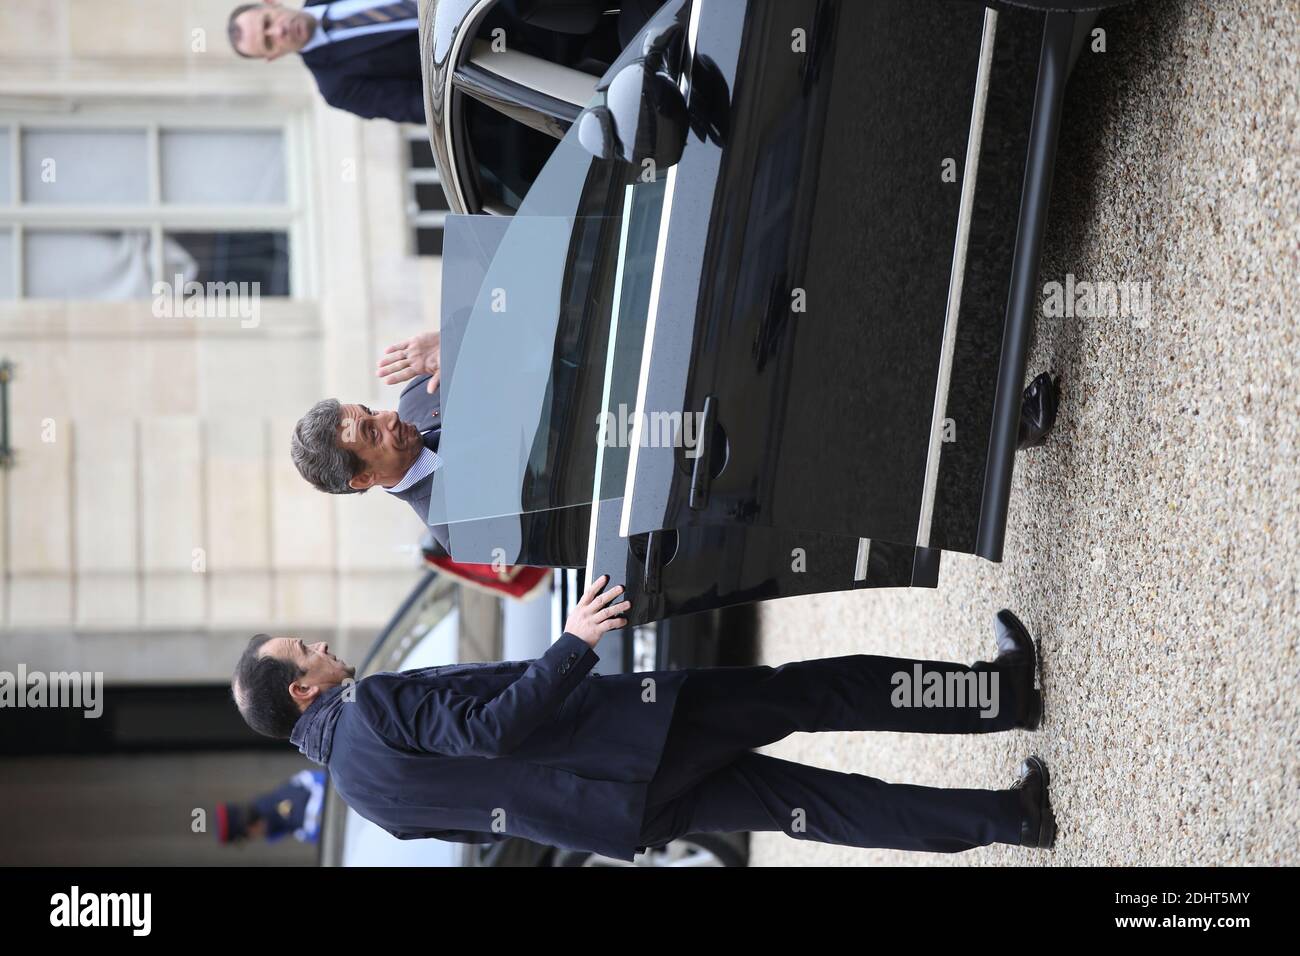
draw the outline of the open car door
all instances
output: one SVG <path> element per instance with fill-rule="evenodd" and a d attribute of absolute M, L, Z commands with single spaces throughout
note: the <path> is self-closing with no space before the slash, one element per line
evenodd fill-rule
<path fill-rule="evenodd" d="M 570 566 L 584 536 L 589 576 L 607 572 L 630 589 L 634 622 L 769 597 L 873 586 L 935 586 L 941 548 L 999 556 L 1009 482 L 1028 318 L 1045 194 L 1020 204 L 1021 183 L 1047 170 L 1054 137 L 1041 90 L 1040 58 L 1062 80 L 1077 24 L 1029 12 L 998 17 L 978 7 L 934 1 L 920 4 L 675 4 L 690 15 L 682 84 L 700 116 L 676 166 L 647 170 L 588 154 L 572 130 L 564 136 L 513 218 L 501 230 L 482 280 L 444 310 L 444 455 L 429 521 L 450 523 L 454 560 Z M 486 216 L 449 218 L 446 254 L 455 257 L 457 229 L 473 233 Z M 872 56 L 836 51 L 845 36 L 865 38 Z M 786 48 L 799 28 L 811 44 L 797 57 Z M 949 153 L 959 176 L 949 183 L 942 173 Z M 845 122 L 845 111 L 860 110 L 862 131 Z"/>
<path fill-rule="evenodd" d="M 855 536 L 922 548 L 964 551 L 1000 561 L 1039 256 L 1063 85 L 1087 18 L 936 0 L 854 2 L 694 3 L 680 76 L 689 111 L 705 115 L 668 172 L 634 417 L 641 427 L 664 415 L 693 421 L 700 441 L 692 454 L 634 439 L 619 523 L 623 536 L 720 525 Z"/>
<path fill-rule="evenodd" d="M 617 165 L 602 165 L 562 144 L 555 162 L 567 159 L 571 166 L 543 178 L 514 218 L 451 216 L 446 226 L 443 310 L 443 469 L 436 480 L 429 520 L 448 524 L 451 555 L 458 562 L 507 565 L 585 566 L 628 586 L 633 623 L 771 597 L 878 586 L 935 586 L 939 554 L 830 534 L 811 535 L 767 528 L 709 527 L 622 538 L 617 531 L 629 456 L 627 410 L 635 398 L 664 189 L 663 180 L 616 179 Z"/>

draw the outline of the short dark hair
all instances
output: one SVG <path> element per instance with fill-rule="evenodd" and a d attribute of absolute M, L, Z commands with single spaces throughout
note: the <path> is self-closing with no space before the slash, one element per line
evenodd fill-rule
<path fill-rule="evenodd" d="M 288 739 L 302 714 L 289 692 L 289 685 L 307 673 L 290 662 L 270 655 L 259 656 L 260 649 L 272 638 L 266 634 L 255 634 L 239 659 L 232 681 L 232 695 L 241 714 L 252 729 L 263 735 L 279 739 Z"/>
<path fill-rule="evenodd" d="M 350 448 L 341 447 L 338 441 L 338 432 L 342 419 L 342 405 L 335 399 L 325 399 L 315 404 L 296 424 L 291 440 L 291 457 L 300 475 L 318 490 L 333 494 L 357 493 L 363 489 L 352 488 L 348 481 L 365 470 L 365 464 L 358 454 Z"/>
<path fill-rule="evenodd" d="M 242 36 L 242 32 L 237 20 L 244 13 L 262 6 L 262 3 L 244 3 L 235 7 L 228 20 L 227 34 L 231 45 L 238 56 L 245 58 L 253 58 L 239 50 L 238 42 Z"/>

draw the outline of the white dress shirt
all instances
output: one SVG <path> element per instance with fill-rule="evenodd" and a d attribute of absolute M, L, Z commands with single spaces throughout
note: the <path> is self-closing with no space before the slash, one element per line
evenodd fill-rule
<path fill-rule="evenodd" d="M 394 0 L 336 0 L 332 3 L 304 8 L 303 12 L 314 15 L 319 25 L 308 42 L 299 53 L 306 53 L 332 42 L 393 30 L 418 30 L 418 17 L 345 28 L 333 28 L 329 37 L 319 24 L 327 11 L 334 22 L 373 8 L 389 4 Z"/>

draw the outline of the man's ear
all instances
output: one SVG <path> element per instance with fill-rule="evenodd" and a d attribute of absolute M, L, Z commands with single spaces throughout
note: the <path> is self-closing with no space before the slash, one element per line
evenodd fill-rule
<path fill-rule="evenodd" d="M 310 686 L 302 684 L 299 680 L 296 680 L 289 685 L 289 692 L 292 699 L 305 709 L 305 706 L 309 705 L 320 692 L 320 688 L 314 685 Z"/>
<path fill-rule="evenodd" d="M 365 491 L 375 483 L 375 477 L 373 472 L 369 471 L 363 471 L 350 479 L 348 483 L 350 487 L 357 491 Z"/>

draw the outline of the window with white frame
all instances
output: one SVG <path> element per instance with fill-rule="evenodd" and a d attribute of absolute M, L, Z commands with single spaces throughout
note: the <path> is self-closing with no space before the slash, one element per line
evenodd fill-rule
<path fill-rule="evenodd" d="M 197 122 L 182 116 L 171 122 L 59 117 L 0 120 L 0 299 L 147 299 L 155 282 L 259 282 L 262 296 L 301 295 L 294 252 L 303 231 L 289 159 L 291 131 L 282 121 Z"/>
<path fill-rule="evenodd" d="M 432 150 L 424 127 L 412 127 L 407 130 L 408 163 L 407 174 L 407 219 L 412 232 L 414 253 L 419 256 L 441 256 L 444 222 L 449 209 L 438 170 L 434 163 Z"/>

